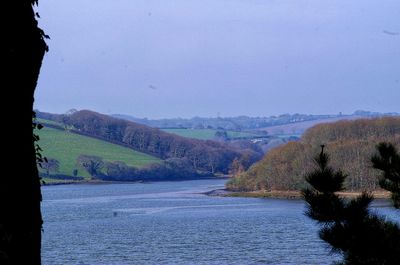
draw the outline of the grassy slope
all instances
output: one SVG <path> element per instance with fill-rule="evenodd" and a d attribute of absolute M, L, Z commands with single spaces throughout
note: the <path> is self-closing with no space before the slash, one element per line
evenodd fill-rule
<path fill-rule="evenodd" d="M 50 120 L 43 119 L 39 118 L 37 118 L 37 122 L 43 124 L 47 124 L 59 126 L 63 127 L 63 125 L 61 123 Z"/>
<path fill-rule="evenodd" d="M 81 169 L 76 167 L 76 159 L 80 154 L 91 155 L 96 155 L 101 157 L 106 161 L 120 161 L 124 162 L 128 165 L 137 167 L 141 167 L 148 164 L 161 161 L 161 160 L 152 156 L 135 151 L 131 149 L 110 143 L 96 139 L 68 132 L 50 128 L 43 128 L 39 133 L 40 139 L 39 144 L 43 150 L 43 155 L 49 158 L 56 158 L 60 163 L 59 174 L 72 175 L 73 169 L 77 168 L 79 172 L 79 176 L 89 177 L 88 173 Z"/>
<path fill-rule="evenodd" d="M 203 140 L 212 140 L 214 137 L 217 130 L 213 129 L 162 129 L 163 131 L 185 137 Z M 250 137 L 255 136 L 255 134 L 244 132 L 227 131 L 228 136 L 229 138 Z"/>

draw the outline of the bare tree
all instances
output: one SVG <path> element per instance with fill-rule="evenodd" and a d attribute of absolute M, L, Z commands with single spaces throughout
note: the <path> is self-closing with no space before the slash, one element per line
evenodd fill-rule
<path fill-rule="evenodd" d="M 92 177 L 93 178 L 95 178 L 101 174 L 101 171 L 104 166 L 104 163 L 101 157 L 96 156 L 84 155 L 80 155 L 77 159 L 77 164 L 85 169 Z"/>

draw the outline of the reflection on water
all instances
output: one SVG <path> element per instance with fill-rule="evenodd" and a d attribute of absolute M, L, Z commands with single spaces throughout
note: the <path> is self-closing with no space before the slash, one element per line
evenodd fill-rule
<path fill-rule="evenodd" d="M 336 259 L 329 255 L 329 249 L 317 236 L 317 226 L 303 214 L 304 206 L 303 201 L 291 200 L 209 197 L 200 193 L 223 187 L 225 180 L 199 180 L 197 181 L 93 185 L 68 185 L 43 187 L 44 200 L 42 206 L 44 218 L 43 251 L 43 264 L 53 265 L 60 264 L 328 264 Z M 379 207 L 377 211 L 387 214 L 389 218 L 398 218 L 389 208 Z"/>

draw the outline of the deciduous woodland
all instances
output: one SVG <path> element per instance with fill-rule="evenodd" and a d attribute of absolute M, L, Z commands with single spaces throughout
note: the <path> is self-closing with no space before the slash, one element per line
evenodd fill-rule
<path fill-rule="evenodd" d="M 227 185 L 230 190 L 243 191 L 272 190 L 299 190 L 305 187 L 304 175 L 313 168 L 313 156 L 320 150 L 320 145 L 324 145 L 331 158 L 331 166 L 343 169 L 348 176 L 345 183 L 346 190 L 353 191 L 366 190 L 370 191 L 379 189 L 378 180 L 379 172 L 373 169 L 370 160 L 375 153 L 375 145 L 380 142 L 390 142 L 400 148 L 400 117 L 387 117 L 374 119 L 363 119 L 351 121 L 342 121 L 326 124 L 320 124 L 308 129 L 299 142 L 290 142 L 274 149 L 267 153 L 262 160 L 256 163 L 245 172 L 236 175 Z"/>
<path fill-rule="evenodd" d="M 261 158 L 262 154 L 261 150 L 255 146 L 249 145 L 245 147 L 237 148 L 220 142 L 191 139 L 164 132 L 158 129 L 86 110 L 82 111 L 78 111 L 70 115 L 59 115 L 44 113 L 39 113 L 39 117 L 58 122 L 73 132 L 85 135 L 128 147 L 140 152 L 146 153 L 166 161 L 165 165 L 154 165 L 148 168 L 141 170 L 124 170 L 123 174 L 118 174 L 123 176 L 118 176 L 114 173 L 109 179 L 123 178 L 124 180 L 128 180 L 130 175 L 134 175 L 134 181 L 142 176 L 159 172 L 161 167 L 166 170 L 175 169 L 166 175 L 178 174 L 178 168 L 181 174 L 195 171 L 210 174 L 218 173 L 227 174 L 234 159 L 240 160 L 244 168 L 246 168 L 256 161 Z M 108 164 L 109 168 L 109 172 L 117 172 L 116 169 L 126 168 L 120 163 Z M 156 177 L 160 174 L 155 174 L 155 179 L 160 179 L 163 177 Z"/>

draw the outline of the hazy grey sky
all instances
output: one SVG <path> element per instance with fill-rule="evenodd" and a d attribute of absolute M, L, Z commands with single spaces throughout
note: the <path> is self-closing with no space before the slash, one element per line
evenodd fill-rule
<path fill-rule="evenodd" d="M 91 109 L 105 113 L 120 113 L 149 118 L 207 116 L 234 116 L 238 115 L 265 116 L 287 113 L 349 113 L 359 109 L 385 112 L 400 111 L 400 1 L 392 0 L 173 0 L 41 0 L 38 10 L 41 16 L 40 25 L 52 39 L 48 41 L 50 51 L 45 58 L 36 95 L 36 108 L 45 111 L 62 113 L 72 108 Z"/>

